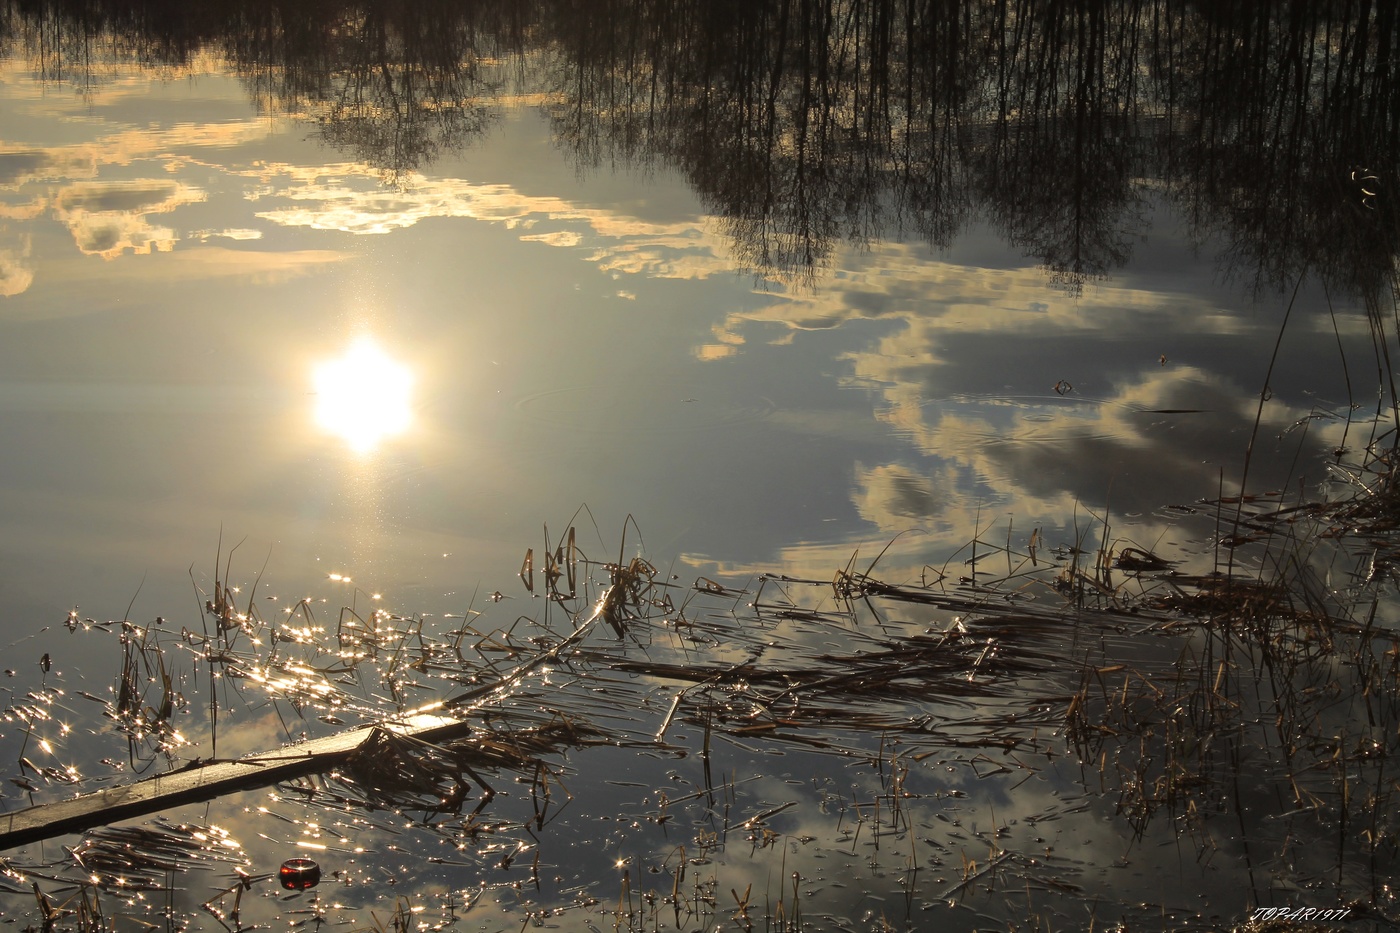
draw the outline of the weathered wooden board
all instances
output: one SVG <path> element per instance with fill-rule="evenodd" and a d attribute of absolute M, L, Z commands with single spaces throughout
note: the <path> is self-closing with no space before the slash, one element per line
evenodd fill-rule
<path fill-rule="evenodd" d="M 439 743 L 467 737 L 474 729 L 469 721 L 471 714 L 509 698 L 510 691 L 541 665 L 558 659 L 563 651 L 576 645 L 602 619 L 616 626 L 614 601 L 627 591 L 616 584 L 609 587 L 571 634 L 553 647 L 529 659 L 500 680 L 443 702 L 435 703 L 398 718 L 241 759 L 194 764 L 138 782 L 66 800 L 37 805 L 0 816 L 0 851 L 61 835 L 150 814 L 176 806 L 209 800 L 227 793 L 256 788 L 335 768 L 371 737 L 376 729 L 386 729 L 421 741 Z"/>
<path fill-rule="evenodd" d="M 335 768 L 371 737 L 376 729 L 386 729 L 427 742 L 443 742 L 470 736 L 472 726 L 463 720 L 435 715 L 419 715 L 403 721 L 370 725 L 242 759 L 195 764 L 134 783 L 65 800 L 47 803 L 0 815 L 0 851 L 68 833 L 72 833 L 190 803 L 206 801 L 231 792 L 256 788 Z"/>

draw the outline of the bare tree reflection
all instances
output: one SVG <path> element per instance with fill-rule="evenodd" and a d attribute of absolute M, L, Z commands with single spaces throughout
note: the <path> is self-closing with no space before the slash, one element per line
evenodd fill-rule
<path fill-rule="evenodd" d="M 1142 227 L 1143 192 L 1136 183 L 1146 164 L 1136 52 L 1143 37 L 1144 12 L 1138 4 L 1125 5 L 1111 17 L 1105 4 L 1020 3 L 1000 6 L 991 30 L 997 44 L 993 50 L 992 94 L 986 105 L 989 142 L 971 150 L 979 194 L 1004 237 L 1044 264 L 1053 282 L 1076 294 L 1084 284 L 1128 262 L 1132 240 Z"/>
<path fill-rule="evenodd" d="M 1396 156 L 1400 134 L 1400 11 L 1368 0 L 1246 1 L 1206 6 L 1175 0 L 1000 0 L 978 4 L 945 0 L 477 0 L 462 4 L 392 0 L 178 4 L 131 0 L 11 2 L 0 7 L 0 41 L 23 50 L 43 76 L 81 82 L 101 80 L 101 62 L 119 58 L 169 67 L 213 46 L 231 57 L 261 107 L 313 117 L 321 139 L 397 179 L 488 132 L 506 81 L 542 95 L 559 143 L 584 168 L 613 162 L 679 168 L 730 234 L 742 261 L 764 274 L 809 275 L 828 262 L 835 244 L 894 236 L 947 248 L 978 216 L 1044 266 L 1051 279 L 1072 290 L 1127 263 L 1150 208 L 1169 201 L 1181 209 L 1202 241 L 1220 239 L 1226 269 L 1263 287 L 1315 273 L 1336 289 L 1373 294 L 1393 271 L 1397 245 Z"/>
<path fill-rule="evenodd" d="M 503 81 L 494 63 L 519 55 L 530 6 L 495 2 L 460 4 L 423 2 L 345 4 L 336 2 L 167 4 L 159 2 L 10 4 L 0 16 L 0 36 L 23 49 L 41 76 L 91 89 L 114 62 L 136 62 L 160 68 L 184 68 L 201 50 L 221 50 L 242 76 L 254 101 L 263 111 L 300 114 L 313 118 L 321 140 L 379 168 L 391 182 L 443 155 L 469 146 L 491 127 Z"/>
<path fill-rule="evenodd" d="M 1175 68 L 1158 68 L 1160 96 L 1176 102 L 1176 147 L 1167 173 L 1201 233 L 1221 233 L 1229 244 L 1228 266 L 1262 284 L 1288 283 L 1310 268 L 1335 286 L 1370 294 L 1393 271 L 1397 218 L 1393 204 L 1400 96 L 1394 62 L 1400 49 L 1400 18 L 1394 5 L 1347 2 L 1285 5 L 1245 2 L 1212 8 L 1208 15 L 1183 21 Z M 1370 166 L 1383 193 L 1368 199 L 1351 180 L 1352 171 Z"/>
<path fill-rule="evenodd" d="M 896 230 L 916 232 L 935 244 L 947 246 L 969 217 L 972 200 L 957 158 L 958 119 L 967 85 L 958 71 L 962 40 L 959 7 L 942 3 L 919 10 L 892 2 L 662 2 L 649 1 L 572 6 L 555 19 L 548 76 L 556 134 L 588 165 L 619 156 L 631 160 L 661 159 L 682 168 L 711 211 L 722 218 L 742 260 L 757 269 L 808 272 L 823 265 L 836 239 L 864 240 Z"/>
<path fill-rule="evenodd" d="M 391 183 L 446 153 L 466 148 L 488 131 L 498 110 L 501 81 L 489 64 L 498 60 L 518 33 L 498 4 L 453 4 L 426 2 L 326 6 L 241 7 L 227 34 L 227 53 L 238 64 L 254 98 L 269 109 L 314 115 L 321 140 L 379 168 Z"/>
<path fill-rule="evenodd" d="M 1361 3 L 1237 4 L 1209 14 L 1184 3 L 1016 0 L 974 5 L 921 0 L 770 0 L 760 4 L 620 2 L 555 8 L 549 78 L 557 136 L 587 165 L 611 159 L 678 164 L 737 241 L 739 255 L 758 269 L 809 270 L 823 263 L 836 239 L 918 235 L 937 248 L 948 245 L 980 207 L 1003 236 L 1043 263 L 1052 279 L 1073 290 L 1128 261 L 1153 189 L 1167 189 L 1202 235 L 1225 234 L 1226 266 L 1265 285 L 1311 270 L 1350 289 L 1388 268 L 1394 245 L 1394 214 L 1374 197 L 1360 218 L 1343 184 L 1353 166 L 1394 165 L 1397 107 L 1393 65 L 1400 42 L 1396 13 Z"/>

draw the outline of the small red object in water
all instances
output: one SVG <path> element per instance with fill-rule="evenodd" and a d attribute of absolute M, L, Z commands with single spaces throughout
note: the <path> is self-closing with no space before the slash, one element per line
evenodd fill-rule
<path fill-rule="evenodd" d="M 284 889 L 296 891 L 308 889 L 317 885 L 321 877 L 321 870 L 319 866 L 314 860 L 299 857 L 287 860 L 281 866 L 279 872 L 279 881 Z"/>

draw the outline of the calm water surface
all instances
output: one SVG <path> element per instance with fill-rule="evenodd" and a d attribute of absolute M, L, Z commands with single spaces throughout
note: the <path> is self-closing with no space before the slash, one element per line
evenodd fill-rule
<path fill-rule="evenodd" d="M 859 549 L 892 581 L 914 580 L 978 536 L 1055 547 L 1107 515 L 1113 540 L 1203 568 L 1214 560 L 1211 525 L 1182 524 L 1171 507 L 1238 491 L 1251 435 L 1250 490 L 1317 491 L 1338 448 L 1365 446 L 1381 380 L 1367 311 L 1391 300 L 1396 81 L 1382 59 L 1397 46 L 1395 15 L 1341 4 L 1303 5 L 1292 23 L 1253 6 L 1215 19 L 1170 2 L 1130 16 L 1034 4 L 966 4 L 957 14 L 917 3 L 634 4 L 540 5 L 226 7 L 177 14 L 155 7 L 7 4 L 0 37 L 0 611 L 7 666 L 29 672 L 48 649 L 72 688 L 105 695 L 114 673 L 106 651 L 61 632 L 64 617 L 153 619 L 198 629 L 199 607 L 235 543 L 229 582 L 259 584 L 270 611 L 305 598 L 384 605 L 434 621 L 475 607 L 500 627 L 533 608 L 517 576 L 524 552 L 574 524 L 592 557 L 615 554 L 630 513 L 625 549 L 680 577 L 744 582 L 763 572 L 826 580 Z M 1242 922 L 1247 905 L 1240 852 L 1216 851 L 1217 879 L 1165 832 L 1136 847 L 1110 802 L 1062 803 L 1074 781 L 1054 774 L 1017 790 L 998 784 L 983 824 L 1063 812 L 1087 899 L 1116 887 L 1186 918 L 1214 896 L 1214 914 Z M 861 924 L 918 922 L 944 883 L 906 879 L 859 844 L 845 848 L 866 881 L 823 886 L 810 909 Z M 804 785 L 784 838 L 832 840 L 827 809 L 851 789 L 811 789 L 825 757 L 794 751 L 745 798 L 779 805 Z M 604 748 L 586 768 L 632 769 L 637 787 L 588 783 L 588 814 L 636 810 L 676 763 Z M 786 865 L 761 857 L 718 886 L 724 923 L 749 879 L 776 899 L 795 864 L 812 877 L 831 853 L 797 842 Z M 518 926 L 530 904 L 566 903 L 588 873 L 547 891 L 488 896 L 477 908 L 493 925 Z M 462 873 L 413 881 L 419 891 L 477 889 Z M 660 854 L 676 844 L 655 825 L 629 839 Z M 945 828 L 926 814 L 916 837 Z"/>

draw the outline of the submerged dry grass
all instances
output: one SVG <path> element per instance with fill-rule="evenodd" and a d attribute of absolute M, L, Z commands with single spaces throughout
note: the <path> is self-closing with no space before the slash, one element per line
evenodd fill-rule
<path fill-rule="evenodd" d="M 269 622 L 258 612 L 256 580 L 241 598 L 224 556 L 200 628 L 70 619 L 72 630 L 117 637 L 122 653 L 110 699 L 94 696 L 133 769 L 191 767 L 189 733 L 201 731 L 212 758 L 250 707 L 274 711 L 287 741 L 367 722 L 387 723 L 427 711 L 467 724 L 454 740 L 425 743 L 383 728 L 344 762 L 278 788 L 257 811 L 289 826 L 326 828 L 332 842 L 389 845 L 421 887 L 454 864 L 459 878 L 486 871 L 510 874 L 525 924 L 580 911 L 621 930 L 685 929 L 714 923 L 795 931 L 822 925 L 822 899 L 785 858 L 811 840 L 784 821 L 807 808 L 798 797 L 755 806 L 733 761 L 759 765 L 779 748 L 829 761 L 835 770 L 862 761 L 876 781 L 870 790 L 822 791 L 834 838 L 875 846 L 879 865 L 900 865 L 901 908 L 869 921 L 905 928 L 923 912 L 997 893 L 1007 929 L 1073 928 L 1071 907 L 1102 899 L 1083 869 L 1032 834 L 1099 805 L 1139 841 L 1174 838 L 1203 862 L 1221 860 L 1246 885 L 1249 902 L 1192 909 L 1166 904 L 1114 905 L 1123 930 L 1166 917 L 1182 928 L 1212 928 L 1279 900 L 1349 911 L 1349 920 L 1400 920 L 1392 879 L 1400 862 L 1395 756 L 1400 750 L 1400 633 L 1376 620 L 1392 596 L 1385 573 L 1354 574 L 1346 589 L 1319 584 L 1319 542 L 1371 542 L 1389 526 L 1393 513 L 1369 502 L 1300 506 L 1257 500 L 1213 504 L 1227 521 L 1217 573 L 1189 576 L 1146 548 L 1116 545 L 1104 526 L 1051 550 L 1036 531 L 1021 550 L 982 539 L 915 582 L 893 583 L 854 559 L 827 581 L 764 576 L 737 588 L 702 577 L 683 587 L 642 558 L 592 561 L 573 530 L 523 561 L 521 581 L 544 602 L 539 614 L 489 628 L 475 609 L 441 632 L 420 618 L 352 606 L 327 619 L 306 599 Z M 249 924 L 247 892 L 269 892 L 272 875 L 233 835 L 247 829 L 190 822 L 95 830 L 55 853 L 28 849 L 3 864 L 7 886 L 43 930 L 111 930 L 114 913 L 163 909 L 176 929 L 202 922 L 175 906 L 176 877 L 234 862 L 234 875 L 201 903 L 201 916 L 233 931 Z M 638 836 L 679 833 L 646 874 L 623 861 L 614 902 L 603 870 L 563 889 L 547 884 L 549 834 L 576 831 L 566 814 L 608 780 L 589 766 L 607 747 L 652 761 L 699 759 L 692 788 L 654 788 L 634 823 Z M 1085 802 L 1025 816 L 1022 832 L 993 816 L 981 828 L 929 831 L 966 789 L 929 779 L 933 769 L 960 770 L 1004 794 L 1051 773 L 1078 781 Z M 67 696 L 48 681 L 6 713 L 27 730 L 13 782 L 38 798 L 87 786 L 77 769 L 40 768 L 24 753 Z M 723 890 L 718 854 L 778 852 L 783 882 Z M 468 917 L 489 885 L 483 880 L 431 898 L 437 927 Z M 377 927 L 407 929 L 429 907 L 408 894 Z M 309 913 L 278 915 L 290 925 L 325 921 L 336 905 L 311 894 Z M 1038 919 L 1029 927 L 1015 917 L 1034 900 Z M 205 692 L 199 709 L 183 692 Z"/>

